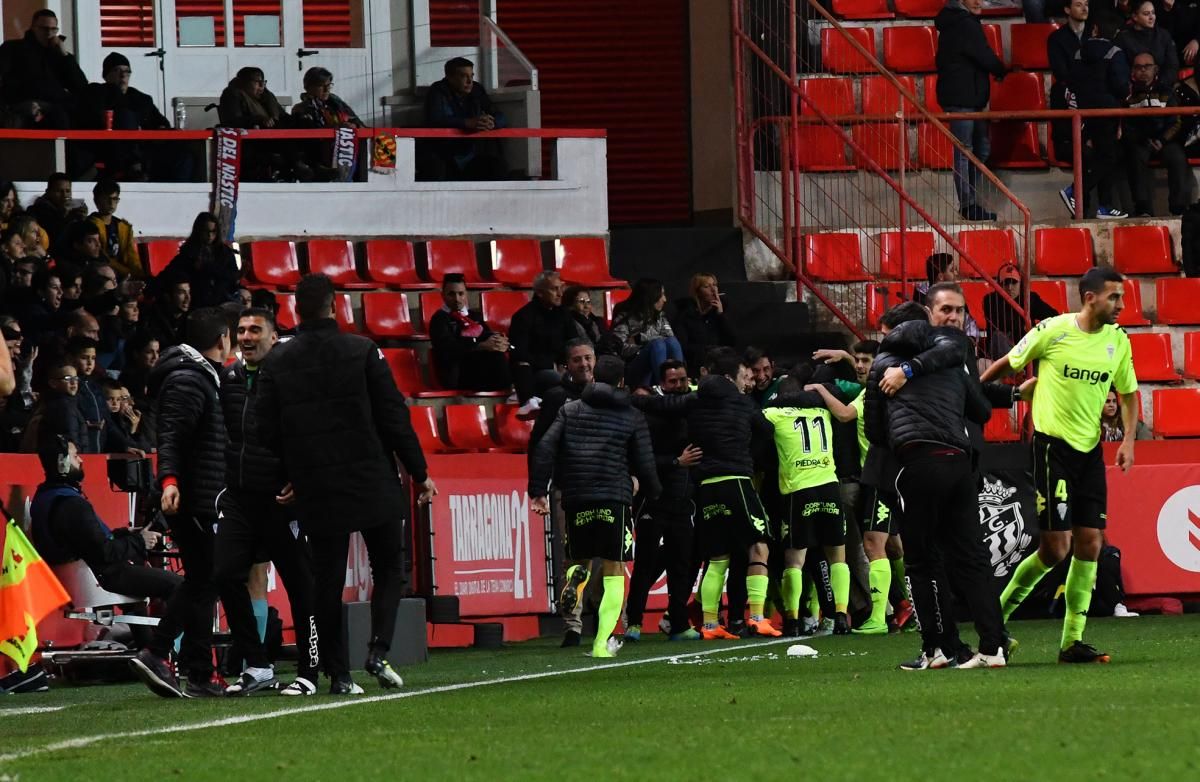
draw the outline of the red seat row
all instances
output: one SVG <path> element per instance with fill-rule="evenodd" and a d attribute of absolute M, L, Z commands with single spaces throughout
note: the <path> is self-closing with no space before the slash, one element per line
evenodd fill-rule
<path fill-rule="evenodd" d="M 883 50 L 882 64 L 892 71 L 904 73 L 932 72 L 936 70 L 935 60 L 938 34 L 932 25 L 885 27 L 882 32 Z M 851 38 L 873 56 L 877 52 L 875 30 L 870 27 L 844 28 L 846 35 L 831 27 L 825 27 L 821 33 L 821 61 L 824 71 L 836 73 L 873 73 L 877 71 L 855 46 L 850 42 Z M 989 44 L 998 57 L 1004 59 L 1000 25 L 984 24 L 983 28 Z"/>
<path fill-rule="evenodd" d="M 943 0 L 893 0 L 894 14 L 886 0 L 832 0 L 832 11 L 838 17 L 851 20 L 867 20 L 890 19 L 898 15 L 904 17 L 918 19 L 933 19 L 944 6 Z M 987 9 L 982 13 L 989 16 L 1019 16 L 1022 10 L 1018 6 Z"/>
<path fill-rule="evenodd" d="M 446 398 L 460 396 L 501 397 L 509 396 L 507 391 L 483 391 L 443 388 L 432 370 L 433 362 L 429 361 L 430 373 L 427 381 L 422 370 L 422 364 L 413 348 L 383 348 L 382 352 L 399 389 L 407 396 L 418 398 Z"/>
<path fill-rule="evenodd" d="M 453 404 L 445 406 L 445 436 L 440 432 L 437 412 L 434 407 L 413 405 L 409 407 L 410 416 L 425 453 L 498 452 L 521 452 L 527 449 L 533 421 L 522 421 L 516 417 L 517 405 L 499 405 L 495 407 L 494 436 L 484 406 L 473 404 Z"/>

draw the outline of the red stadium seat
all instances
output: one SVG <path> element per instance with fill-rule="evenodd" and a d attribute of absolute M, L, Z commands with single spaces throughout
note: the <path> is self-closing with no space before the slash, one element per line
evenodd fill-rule
<path fill-rule="evenodd" d="M 932 24 L 918 26 L 890 26 L 883 29 L 883 38 L 884 64 L 893 71 L 907 73 L 927 73 L 936 70 L 935 59 L 937 44 L 937 34 Z"/>
<path fill-rule="evenodd" d="M 828 72 L 839 73 L 871 73 L 876 71 L 868 60 L 859 53 L 837 29 L 826 27 L 821 30 L 821 48 L 823 69 Z M 876 51 L 874 29 L 867 27 L 844 28 L 846 35 L 854 38 L 868 52 L 874 55 Z"/>
<path fill-rule="evenodd" d="M 628 283 L 610 276 L 605 239 L 598 237 L 559 238 L 555 243 L 555 263 L 562 279 L 566 282 L 594 288 L 625 287 Z"/>
<path fill-rule="evenodd" d="M 499 333 L 508 334 L 513 314 L 531 300 L 526 293 L 518 291 L 486 291 L 481 296 L 484 321 L 492 330 Z"/>
<path fill-rule="evenodd" d="M 348 293 L 337 293 L 334 300 L 335 310 L 335 319 L 340 329 L 347 332 L 356 332 L 357 330 L 352 301 Z"/>
<path fill-rule="evenodd" d="M 420 296 L 421 320 L 426 334 L 430 333 L 430 322 L 433 316 L 444 304 L 442 296 L 440 292 L 422 292 Z"/>
<path fill-rule="evenodd" d="M 1200 278 L 1166 277 L 1155 280 L 1157 306 L 1156 321 L 1163 324 L 1178 325 L 1200 325 Z"/>
<path fill-rule="evenodd" d="M 1012 263 L 1020 266 L 1016 238 L 1012 231 L 1007 229 L 979 229 L 960 231 L 957 237 L 960 247 L 980 268 L 985 277 L 994 278 L 1003 264 Z M 960 257 L 960 274 L 964 277 L 978 277 L 981 275 L 963 259 Z"/>
<path fill-rule="evenodd" d="M 1010 29 L 1011 67 L 1027 70 L 1049 70 L 1047 47 L 1047 38 L 1059 25 L 1051 23 L 1024 23 L 1011 25 Z"/>
<path fill-rule="evenodd" d="M 495 423 L 498 441 L 505 447 L 522 451 L 527 450 L 533 425 L 533 420 L 522 420 L 517 417 L 518 406 L 509 404 L 498 404 L 494 409 Z"/>
<path fill-rule="evenodd" d="M 894 6 L 897 13 L 902 16 L 912 18 L 933 19 L 946 4 L 940 0 L 895 0 Z"/>
<path fill-rule="evenodd" d="M 611 325 L 614 309 L 617 304 L 629 298 L 631 291 L 630 289 L 613 289 L 604 292 L 605 310 L 605 314 L 606 322 Z"/>
<path fill-rule="evenodd" d="M 987 442 L 999 443 L 1020 441 L 1021 437 L 1018 422 L 1014 417 L 1014 410 L 1005 408 L 995 408 L 988 423 L 984 426 L 984 437 Z"/>
<path fill-rule="evenodd" d="M 479 272 L 474 241 L 462 239 L 454 240 L 431 240 L 426 243 L 427 265 L 431 279 L 440 283 L 445 274 L 462 273 L 468 288 L 485 288 L 498 287 L 497 283 L 485 281 Z"/>
<path fill-rule="evenodd" d="M 937 74 L 928 74 L 923 77 L 923 100 L 924 104 L 929 111 L 935 113 L 942 113 L 943 109 L 938 101 L 936 92 L 937 78 Z"/>
<path fill-rule="evenodd" d="M 411 422 L 420 442 L 423 451 L 427 453 L 453 453 L 458 451 L 449 446 L 442 438 L 438 430 L 438 425 L 435 408 L 427 406 L 410 405 L 409 410 Z"/>
<path fill-rule="evenodd" d="M 365 333 L 376 338 L 396 338 L 411 339 L 417 336 L 411 320 L 407 294 L 402 292 L 370 292 L 362 294 L 363 321 Z"/>
<path fill-rule="evenodd" d="M 502 284 L 517 288 L 530 288 L 535 277 L 543 271 L 543 267 L 540 242 L 536 239 L 505 239 L 490 242 L 492 269 L 493 277 Z"/>
<path fill-rule="evenodd" d="M 880 326 L 880 319 L 886 311 L 904 301 L 903 291 L 898 283 L 888 284 L 879 284 L 870 282 L 865 285 L 866 294 L 867 325 L 873 330 L 878 330 Z"/>
<path fill-rule="evenodd" d="M 484 406 L 476 404 L 452 404 L 445 407 L 447 439 L 453 447 L 476 451 L 491 451 L 496 449 L 496 444 L 490 434 L 487 416 Z"/>
<path fill-rule="evenodd" d="M 1181 388 L 1179 389 L 1157 389 L 1153 391 L 1153 419 L 1152 426 L 1154 434 L 1166 437 L 1200 437 L 1200 388 Z"/>
<path fill-rule="evenodd" d="M 1035 280 L 1031 282 L 1031 291 L 1036 292 L 1042 300 L 1060 314 L 1066 313 L 1069 309 L 1068 294 L 1066 283 L 1060 280 L 1056 281 Z"/>
<path fill-rule="evenodd" d="M 141 245 L 144 268 L 150 276 L 157 276 L 165 269 L 178 253 L 183 240 L 157 240 L 146 242 Z"/>
<path fill-rule="evenodd" d="M 990 47 L 999 59 L 1003 62 L 1004 58 L 1001 28 L 1000 24 L 982 24 L 983 30 Z"/>
<path fill-rule="evenodd" d="M 833 13 L 843 19 L 856 20 L 873 20 L 894 18 L 894 14 L 888 8 L 887 0 L 833 0 L 832 5 Z"/>
<path fill-rule="evenodd" d="M 983 305 L 984 297 L 994 290 L 988 283 L 981 281 L 960 281 L 959 284 L 963 291 L 967 310 L 981 329 L 987 328 Z"/>
<path fill-rule="evenodd" d="M 352 242 L 344 240 L 336 240 L 314 239 L 307 242 L 306 248 L 307 252 L 308 268 L 311 273 L 323 273 L 330 277 L 336 287 L 343 289 L 370 289 L 376 287 L 374 283 L 364 282 L 357 272 L 354 247 Z"/>
<path fill-rule="evenodd" d="M 795 141 L 793 147 L 795 151 L 794 166 L 802 171 L 832 172 L 853 170 L 847 161 L 843 138 L 836 130 L 828 126 L 810 125 L 800 125 L 795 130 Z"/>
<path fill-rule="evenodd" d="M 909 230 L 902 234 L 898 231 L 881 232 L 878 236 L 880 251 L 880 275 L 885 278 L 901 279 L 902 259 L 904 263 L 905 277 L 910 280 L 924 280 L 926 276 L 926 260 L 934 251 L 934 232 Z"/>
<path fill-rule="evenodd" d="M 804 237 L 806 251 L 804 269 L 805 273 L 814 280 L 829 281 L 851 281 L 866 280 L 870 277 L 864 272 L 859 244 L 859 235 L 855 233 L 825 233 L 823 234 L 811 234 Z"/>
<path fill-rule="evenodd" d="M 1086 227 L 1064 227 L 1062 228 L 1041 228 L 1035 230 L 1035 265 L 1037 273 L 1049 276 L 1063 276 L 1078 277 L 1094 266 L 1093 244 L 1090 232 Z"/>
<path fill-rule="evenodd" d="M 457 396 L 457 392 L 452 390 L 439 390 L 434 388 L 423 379 L 420 364 L 414 351 L 408 348 L 383 348 L 383 353 L 398 387 L 405 395 L 420 398 L 441 398 Z"/>
<path fill-rule="evenodd" d="M 413 245 L 410 241 L 402 240 L 382 239 L 366 241 L 366 261 L 367 277 L 375 283 L 403 289 L 430 289 L 438 287 L 437 284 L 422 277 L 417 271 Z"/>
<path fill-rule="evenodd" d="M 277 306 L 276 319 L 277 324 L 280 329 L 286 331 L 294 330 L 298 322 L 296 311 L 294 295 L 289 293 L 280 293 L 276 295 L 276 302 Z"/>
<path fill-rule="evenodd" d="M 856 114 L 852 80 L 848 77 L 810 77 L 799 80 L 800 95 L 809 100 L 824 113 L 831 116 Z M 800 110 L 802 114 L 814 114 L 813 110 L 801 99 Z"/>
<path fill-rule="evenodd" d="M 901 94 L 888 78 L 882 76 L 867 76 L 860 79 L 863 108 L 862 113 L 866 115 L 894 115 L 899 111 L 901 103 Z M 918 94 L 916 80 L 913 76 L 901 76 L 895 77 L 914 97 Z M 909 101 L 904 112 L 907 118 L 919 117 L 919 112 Z"/>
<path fill-rule="evenodd" d="M 1047 167 L 1041 155 L 1037 125 L 1031 122 L 1011 121 L 998 121 L 991 124 L 991 154 L 989 158 L 989 165 L 1006 168 L 1036 168 Z M 1045 94 L 1044 85 L 1040 73 L 1011 72 L 1003 81 L 998 81 L 992 76 L 990 109 L 994 111 L 1021 110 L 1040 110 L 1045 108 Z"/>
<path fill-rule="evenodd" d="M 1184 377 L 1191 379 L 1200 379 L 1200 331 L 1192 331 L 1184 334 L 1184 368 L 1183 373 Z"/>
<path fill-rule="evenodd" d="M 855 124 L 852 128 L 852 139 L 865 151 L 865 155 L 855 152 L 855 164 L 858 169 L 872 170 L 867 161 L 872 161 L 885 170 L 890 171 L 899 170 L 903 159 L 907 164 L 907 138 L 901 139 L 901 133 L 907 133 L 907 123 L 887 123 Z"/>
<path fill-rule="evenodd" d="M 1178 274 L 1178 268 L 1173 261 L 1172 242 L 1167 226 L 1163 225 L 1114 226 L 1112 234 L 1113 248 L 1113 264 L 1117 271 L 1123 274 Z"/>
<path fill-rule="evenodd" d="M 1123 300 L 1123 308 L 1117 319 L 1117 324 L 1123 327 L 1150 325 L 1150 321 L 1144 316 L 1140 285 L 1136 280 L 1126 279 L 1124 283 L 1125 293 Z"/>
<path fill-rule="evenodd" d="M 922 122 L 917 124 L 918 130 L 918 148 L 917 153 L 918 163 L 922 168 L 939 169 L 952 169 L 954 144 L 950 136 L 943 133 L 930 122 Z"/>
<path fill-rule="evenodd" d="M 1130 341 L 1135 372 L 1139 381 L 1156 382 L 1179 382 L 1181 378 L 1175 370 L 1172 353 L 1170 335 L 1166 333 L 1134 333 L 1128 335 Z"/>
<path fill-rule="evenodd" d="M 248 245 L 251 272 L 249 276 L 254 281 L 264 285 L 280 287 L 293 287 L 299 282 L 301 275 L 295 244 L 291 241 L 273 240 L 271 241 L 256 241 Z"/>

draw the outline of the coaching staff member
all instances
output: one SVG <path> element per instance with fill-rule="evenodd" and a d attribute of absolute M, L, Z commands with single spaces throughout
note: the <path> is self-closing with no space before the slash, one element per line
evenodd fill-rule
<path fill-rule="evenodd" d="M 261 441 L 282 457 L 286 474 L 294 489 L 296 514 L 312 548 L 315 589 L 315 610 L 321 657 L 332 681 L 331 694 L 358 694 L 364 691 L 352 681 L 343 630 L 341 600 L 351 532 L 361 532 L 368 551 L 374 585 L 371 603 L 372 635 L 365 667 L 385 687 L 400 687 L 403 682 L 384 657 L 394 634 L 396 617 L 403 588 L 403 515 L 409 499 L 398 473 L 397 460 L 417 485 L 424 504 L 437 492 L 427 473 L 425 461 L 406 406 L 380 350 L 366 337 L 341 333 L 334 319 L 334 286 L 327 276 L 313 273 L 302 278 L 295 292 L 299 324 L 297 337 L 272 349 L 261 366 L 256 407 Z"/>

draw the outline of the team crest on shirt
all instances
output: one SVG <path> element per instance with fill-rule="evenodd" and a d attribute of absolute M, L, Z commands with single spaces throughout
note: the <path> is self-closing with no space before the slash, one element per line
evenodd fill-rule
<path fill-rule="evenodd" d="M 1114 357 L 1115 351 L 1115 346 L 1111 343 L 1107 345 L 1106 349 L 1108 357 L 1110 360 Z"/>
<path fill-rule="evenodd" d="M 991 568 L 996 578 L 1006 577 L 1021 560 L 1026 550 L 1033 541 L 1026 525 L 1016 487 L 1006 485 L 1002 479 L 991 480 L 985 477 L 983 487 L 979 494 L 979 516 L 981 531 L 989 551 Z"/>

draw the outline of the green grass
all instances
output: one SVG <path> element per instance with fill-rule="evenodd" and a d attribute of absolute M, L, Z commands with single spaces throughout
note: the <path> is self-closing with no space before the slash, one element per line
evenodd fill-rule
<path fill-rule="evenodd" d="M 623 650 L 616 663 L 720 649 L 708 656 L 611 667 L 544 639 L 495 651 L 436 652 L 429 664 L 403 669 L 408 694 L 445 685 L 572 670 L 581 672 L 427 694 L 203 729 L 107 740 L 87 747 L 58 749 L 0 763 L 0 777 L 34 780 L 103 778 L 251 780 L 476 779 L 731 779 L 1042 780 L 1144 779 L 1177 782 L 1200 778 L 1199 617 L 1092 620 L 1088 639 L 1114 655 L 1113 665 L 1067 666 L 1055 664 L 1059 622 L 1016 622 L 1011 629 L 1021 642 L 1020 655 L 1007 670 L 900 672 L 894 666 L 917 652 L 916 636 L 818 638 L 805 642 L 821 652 L 816 659 L 786 658 L 787 643 L 668 644 L 653 637 Z M 169 701 L 130 685 L 69 688 L 0 700 L 0 757 L 74 738 L 174 726 L 197 726 L 221 719 L 345 702 L 323 695 L 297 702 L 270 695 L 246 699 Z M 65 705 L 57 712 L 4 716 L 4 709 Z M 359 675 L 369 695 L 383 694 L 371 679 Z"/>

